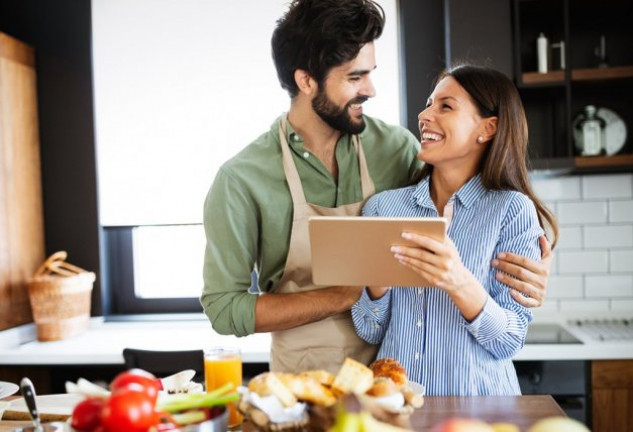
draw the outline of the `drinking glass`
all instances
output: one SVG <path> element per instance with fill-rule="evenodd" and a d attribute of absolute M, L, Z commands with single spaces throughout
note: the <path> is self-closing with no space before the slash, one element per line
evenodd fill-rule
<path fill-rule="evenodd" d="M 235 389 L 242 385 L 242 360 L 239 348 L 233 347 L 213 347 L 204 350 L 204 360 L 205 382 L 207 392 L 218 388 L 229 382 L 233 384 Z M 242 416 L 238 411 L 236 402 L 226 404 L 229 411 L 228 427 L 234 427 L 240 425 L 242 421 Z"/>

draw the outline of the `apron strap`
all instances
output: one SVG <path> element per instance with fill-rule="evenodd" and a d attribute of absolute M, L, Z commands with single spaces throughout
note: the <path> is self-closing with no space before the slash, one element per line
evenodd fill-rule
<path fill-rule="evenodd" d="M 352 136 L 352 141 L 358 155 L 360 171 L 362 194 L 363 192 L 363 200 L 366 200 L 375 193 L 375 186 L 369 174 L 365 156 L 363 148 L 361 144 L 359 136 L 357 134 Z"/>
<path fill-rule="evenodd" d="M 300 178 L 295 164 L 289 149 L 289 146 L 286 135 L 287 127 L 287 114 L 282 114 L 279 125 L 279 131 L 282 154 L 282 159 L 284 170 L 293 200 L 294 204 L 305 204 L 307 203 Z M 358 155 L 361 185 L 363 200 L 367 199 L 375 193 L 375 186 L 369 174 L 364 151 L 358 135 L 353 135 L 352 140 L 355 150 Z"/>
<path fill-rule="evenodd" d="M 282 114 L 279 126 L 279 131 L 282 154 L 282 159 L 284 170 L 294 204 L 297 205 L 302 205 L 307 203 L 299 175 L 291 154 L 286 136 L 287 114 Z"/>

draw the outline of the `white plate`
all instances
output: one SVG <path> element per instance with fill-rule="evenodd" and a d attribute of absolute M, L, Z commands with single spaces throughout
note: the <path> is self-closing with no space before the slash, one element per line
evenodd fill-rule
<path fill-rule="evenodd" d="M 0 399 L 10 396 L 14 394 L 19 390 L 19 386 L 13 383 L 9 382 L 0 381 Z"/>
<path fill-rule="evenodd" d="M 608 156 L 617 154 L 623 147 L 626 141 L 627 133 L 626 123 L 613 111 L 607 108 L 599 107 L 596 113 L 597 117 L 602 118 L 605 122 L 605 143 L 603 143 L 605 152 Z M 573 136 L 576 148 L 580 152 L 582 152 L 582 136 L 579 128 L 577 128 L 578 124 L 584 117 L 584 111 L 575 117 L 572 123 Z"/>

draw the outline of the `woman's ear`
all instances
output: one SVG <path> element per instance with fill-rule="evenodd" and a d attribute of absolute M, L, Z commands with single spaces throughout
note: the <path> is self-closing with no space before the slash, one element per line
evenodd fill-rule
<path fill-rule="evenodd" d="M 490 117 L 484 119 L 483 132 L 481 136 L 483 137 L 482 142 L 487 142 L 492 141 L 497 131 L 498 117 L 494 116 Z"/>
<path fill-rule="evenodd" d="M 300 69 L 296 69 L 294 73 L 294 78 L 300 92 L 310 96 L 317 91 L 318 86 L 315 80 L 311 77 L 307 71 Z"/>

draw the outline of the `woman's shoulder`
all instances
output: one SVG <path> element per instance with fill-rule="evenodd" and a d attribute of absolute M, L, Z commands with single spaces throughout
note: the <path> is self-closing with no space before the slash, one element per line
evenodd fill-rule
<path fill-rule="evenodd" d="M 505 210 L 506 217 L 511 217 L 519 215 L 528 215 L 536 217 L 536 206 L 529 196 L 522 192 L 514 190 L 496 190 L 494 191 L 489 191 L 494 200 L 498 206 L 502 206 Z"/>
<path fill-rule="evenodd" d="M 399 212 L 403 207 L 414 201 L 413 195 L 415 190 L 415 185 L 382 191 L 377 193 L 368 199 L 363 208 L 363 215 L 368 216 L 388 216 Z"/>
<path fill-rule="evenodd" d="M 395 199 L 393 198 L 398 198 L 405 197 L 413 195 L 417 185 L 409 185 L 411 186 L 406 186 L 398 188 L 390 189 L 379 192 L 374 195 L 369 199 L 374 199 L 378 201 L 387 201 Z"/>

